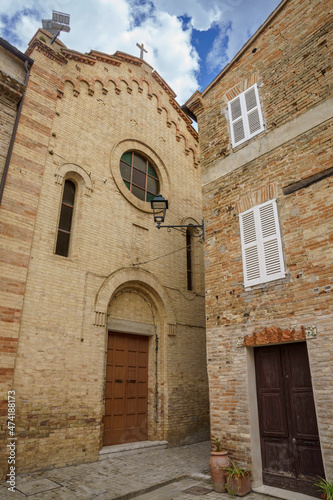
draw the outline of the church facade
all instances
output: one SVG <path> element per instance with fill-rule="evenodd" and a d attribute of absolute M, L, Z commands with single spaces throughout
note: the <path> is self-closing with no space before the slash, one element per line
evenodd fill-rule
<path fill-rule="evenodd" d="M 205 258 L 207 337 L 207 352 L 212 438 L 218 437 L 234 461 L 251 469 L 253 489 L 282 498 L 302 498 L 306 495 L 321 496 L 314 486 L 319 476 L 332 480 L 333 471 L 332 396 L 333 224 L 332 111 L 332 18 L 328 1 L 284 0 L 228 65 L 202 93 L 196 92 L 185 105 L 197 116 L 201 152 L 204 217 L 206 222 Z"/>
<path fill-rule="evenodd" d="M 129 442 L 167 440 L 170 445 L 191 443 L 209 438 L 208 382 L 206 368 L 203 257 L 203 242 L 192 231 L 171 233 L 155 227 L 150 202 L 159 192 L 169 201 L 166 224 L 201 224 L 201 203 L 198 140 L 190 120 L 180 108 L 170 87 L 143 59 L 119 52 L 111 56 L 97 51 L 83 54 L 68 49 L 58 40 L 51 44 L 51 34 L 41 28 L 30 42 L 26 57 L 33 61 L 4 187 L 0 215 L 2 227 L 2 306 L 1 311 L 2 443 L 6 442 L 7 391 L 15 396 L 17 464 L 18 472 L 97 460 L 102 447 Z M 7 451 L 2 454 L 2 476 L 7 472 Z"/>

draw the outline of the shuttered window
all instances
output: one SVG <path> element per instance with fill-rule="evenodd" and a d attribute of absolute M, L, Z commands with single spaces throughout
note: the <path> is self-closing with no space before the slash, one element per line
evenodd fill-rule
<path fill-rule="evenodd" d="M 255 84 L 244 92 L 228 103 L 230 125 L 231 129 L 231 138 L 233 147 L 237 146 L 264 130 L 263 121 L 260 105 L 258 89 L 256 84 Z"/>
<path fill-rule="evenodd" d="M 240 228 L 242 252 L 244 281 L 244 286 L 246 287 L 268 282 L 281 278 L 285 276 L 281 238 L 279 224 L 276 201 L 272 200 L 240 214 Z"/>

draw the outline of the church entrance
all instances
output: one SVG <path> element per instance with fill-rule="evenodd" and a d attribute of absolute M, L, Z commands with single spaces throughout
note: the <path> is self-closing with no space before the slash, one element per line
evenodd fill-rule
<path fill-rule="evenodd" d="M 306 342 L 255 348 L 256 377 L 258 401 L 260 433 L 264 484 L 299 492 L 313 496 L 320 497 L 313 484 L 318 480 L 318 476 L 325 477 L 323 466 L 312 387 L 311 376 L 308 358 Z"/>
<path fill-rule="evenodd" d="M 104 433 L 103 442 L 104 446 L 148 440 L 147 426 L 148 394 L 148 350 L 149 338 L 145 336 L 110 332 L 108 336 L 105 399 Z"/>

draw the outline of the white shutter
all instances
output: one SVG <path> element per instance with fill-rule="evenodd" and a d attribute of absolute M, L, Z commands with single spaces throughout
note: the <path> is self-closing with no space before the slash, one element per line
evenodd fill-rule
<path fill-rule="evenodd" d="M 243 262 L 244 286 L 250 286 L 275 280 L 285 276 L 281 238 L 278 217 L 276 201 L 272 200 L 245 212 L 240 215 L 240 228 Z"/>
<path fill-rule="evenodd" d="M 260 105 L 258 89 L 256 84 L 255 84 L 244 92 L 228 103 L 230 125 L 231 127 L 231 136 L 233 147 L 237 146 L 263 130 L 263 120 Z"/>
<path fill-rule="evenodd" d="M 231 121 L 232 139 L 233 143 L 238 143 L 242 142 L 245 138 L 245 133 L 243 121 L 242 111 L 240 97 L 238 97 L 229 103 L 229 113 L 231 118 L 230 121 Z"/>
<path fill-rule="evenodd" d="M 263 123 L 261 111 L 260 106 L 258 90 L 256 84 L 252 87 L 244 92 L 245 104 L 246 108 L 247 118 L 249 137 L 251 137 L 263 129 Z"/>

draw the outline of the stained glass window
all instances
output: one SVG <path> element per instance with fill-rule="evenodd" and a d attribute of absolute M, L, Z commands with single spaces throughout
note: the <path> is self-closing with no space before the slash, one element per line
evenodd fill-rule
<path fill-rule="evenodd" d="M 127 151 L 122 156 L 120 162 L 120 171 L 126 187 L 139 199 L 148 202 L 158 194 L 160 190 L 160 185 L 157 173 L 152 164 L 144 157 L 133 151 Z"/>

